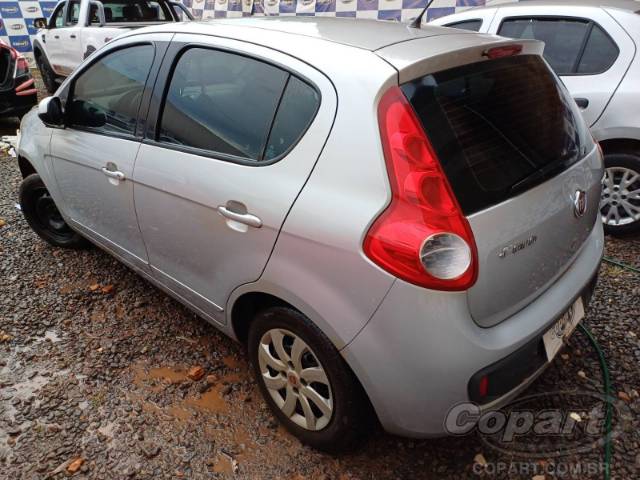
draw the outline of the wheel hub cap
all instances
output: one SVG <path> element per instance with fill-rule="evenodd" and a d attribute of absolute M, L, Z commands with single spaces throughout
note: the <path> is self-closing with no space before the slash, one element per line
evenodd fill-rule
<path fill-rule="evenodd" d="M 640 220 L 640 173 L 630 169 L 622 167 L 610 167 L 605 169 L 605 176 L 603 180 L 603 188 L 600 207 L 603 222 L 610 226 L 618 226 L 630 224 Z"/>
<path fill-rule="evenodd" d="M 313 351 L 299 336 L 285 329 L 271 329 L 262 336 L 259 346 L 258 358 L 262 379 L 271 397 L 279 409 L 292 421 L 297 425 L 308 430 L 318 431 L 326 427 L 332 418 L 334 404 L 331 387 L 326 372 Z"/>

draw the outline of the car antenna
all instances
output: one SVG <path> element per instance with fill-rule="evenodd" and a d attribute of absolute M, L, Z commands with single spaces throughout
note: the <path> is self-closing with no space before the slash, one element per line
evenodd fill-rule
<path fill-rule="evenodd" d="M 428 8 L 430 7 L 434 0 L 428 0 L 427 3 L 424 8 L 417 17 L 413 20 L 409 26 L 411 28 L 416 28 L 420 29 L 421 27 L 422 19 Z"/>

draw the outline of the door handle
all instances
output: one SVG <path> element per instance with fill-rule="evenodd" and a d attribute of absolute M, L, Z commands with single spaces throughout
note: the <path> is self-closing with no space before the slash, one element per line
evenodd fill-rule
<path fill-rule="evenodd" d="M 61 37 L 58 35 L 54 35 L 54 39 L 58 39 Z"/>
<path fill-rule="evenodd" d="M 76 35 L 75 34 L 71 34 L 70 37 L 72 39 L 76 39 Z"/>
<path fill-rule="evenodd" d="M 262 223 L 261 219 L 254 215 L 247 213 L 243 214 L 235 212 L 225 206 L 221 205 L 217 207 L 218 212 L 223 216 L 229 219 L 255 228 L 262 228 Z"/>
<path fill-rule="evenodd" d="M 589 100 L 585 98 L 575 98 L 575 101 L 579 108 L 584 109 L 586 109 L 587 108 L 589 104 Z"/>
<path fill-rule="evenodd" d="M 105 167 L 104 166 L 101 170 L 106 176 L 120 181 L 124 181 L 126 177 L 125 177 L 124 173 L 123 173 L 119 171 L 110 170 Z"/>

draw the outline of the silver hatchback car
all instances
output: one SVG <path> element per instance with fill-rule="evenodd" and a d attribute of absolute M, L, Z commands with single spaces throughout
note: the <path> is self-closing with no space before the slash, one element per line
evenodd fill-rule
<path fill-rule="evenodd" d="M 498 406 L 527 386 L 547 366 L 583 315 L 592 293 L 603 248 L 603 232 L 597 209 L 603 173 L 602 156 L 570 96 L 541 56 L 542 44 L 534 40 L 517 41 L 437 27 L 412 28 L 392 23 L 322 18 L 255 18 L 151 27 L 121 36 L 95 54 L 23 120 L 18 162 L 24 177 L 19 198 L 26 220 L 40 236 L 55 246 L 78 248 L 92 241 L 246 346 L 261 391 L 277 418 L 304 442 L 323 450 L 338 451 L 353 447 L 377 418 L 387 431 L 415 438 L 446 434 L 445 420 L 451 407 L 465 400 L 483 409 Z"/>

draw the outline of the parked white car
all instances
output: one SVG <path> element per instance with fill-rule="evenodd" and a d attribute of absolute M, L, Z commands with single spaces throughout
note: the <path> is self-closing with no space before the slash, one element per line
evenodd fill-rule
<path fill-rule="evenodd" d="M 581 109 L 593 135 L 604 151 L 606 171 L 601 202 L 601 212 L 606 231 L 613 234 L 640 231 L 640 61 L 637 50 L 640 45 L 640 3 L 632 0 L 605 0 L 555 1 L 545 0 L 504 4 L 483 8 L 476 8 L 434 20 L 432 24 L 501 35 L 505 37 L 535 39 L 545 42 L 544 57 L 565 84 Z"/>
<path fill-rule="evenodd" d="M 34 56 L 46 87 L 50 94 L 56 91 L 59 83 L 67 76 L 88 56 L 109 41 L 127 31 L 135 28 L 162 23 L 182 21 L 182 15 L 189 19 L 193 18 L 186 8 L 180 3 L 167 0 L 106 0 L 102 2 L 95 0 L 62 0 L 57 6 L 49 19 L 39 18 L 34 20 L 34 25 L 39 29 L 33 42 Z"/>

